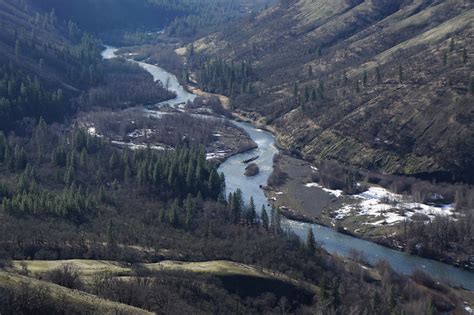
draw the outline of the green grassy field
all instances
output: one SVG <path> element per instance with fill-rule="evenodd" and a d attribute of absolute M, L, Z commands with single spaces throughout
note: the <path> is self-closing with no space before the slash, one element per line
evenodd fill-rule
<path fill-rule="evenodd" d="M 152 276 L 155 273 L 165 271 L 177 271 L 208 274 L 219 277 L 241 276 L 282 282 L 297 286 L 301 283 L 283 274 L 274 272 L 266 269 L 262 269 L 247 265 L 233 262 L 220 260 L 216 261 L 196 262 L 166 261 L 155 263 L 136 264 L 134 265 L 113 261 L 97 260 L 65 260 L 43 261 L 38 260 L 28 261 L 13 261 L 13 271 L 19 272 L 25 267 L 32 276 L 40 276 L 45 273 L 63 267 L 61 266 L 68 265 L 74 267 L 79 273 L 84 280 L 92 276 L 102 274 L 106 274 L 110 276 L 125 277 L 134 277 L 137 269 Z M 315 293 L 319 290 L 316 286 L 305 285 L 306 288 Z"/>

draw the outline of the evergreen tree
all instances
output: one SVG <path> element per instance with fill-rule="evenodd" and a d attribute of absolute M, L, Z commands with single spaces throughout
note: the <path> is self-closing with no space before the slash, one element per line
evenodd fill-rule
<path fill-rule="evenodd" d="M 466 48 L 463 48 L 462 55 L 462 60 L 464 64 L 467 64 L 468 60 L 468 54 Z"/>
<path fill-rule="evenodd" d="M 269 224 L 269 218 L 266 210 L 264 205 L 262 205 L 261 214 L 261 218 L 262 226 L 266 229 L 264 230 L 268 230 L 270 225 Z"/>
<path fill-rule="evenodd" d="M 115 248 L 117 243 L 115 237 L 113 222 L 110 218 L 108 221 L 106 232 L 107 242 L 107 247 L 108 247 L 110 252 L 112 252 Z"/>
<path fill-rule="evenodd" d="M 316 250 L 316 243 L 314 234 L 312 228 L 308 228 L 306 240 L 306 247 L 307 249 L 310 254 L 314 254 Z"/>
<path fill-rule="evenodd" d="M 190 229 L 192 226 L 192 224 L 194 217 L 195 208 L 191 193 L 190 195 L 189 193 L 188 195 L 185 204 L 186 211 L 186 215 L 185 224 L 187 229 Z"/>
<path fill-rule="evenodd" d="M 298 84 L 295 80 L 293 90 L 294 103 L 297 104 L 298 104 L 298 93 L 299 95 L 298 88 Z"/>
<path fill-rule="evenodd" d="M 376 69 L 376 76 L 377 84 L 380 84 L 382 81 L 382 77 L 379 66 L 377 66 Z"/>
<path fill-rule="evenodd" d="M 229 202 L 233 218 L 235 223 L 239 222 L 242 216 L 242 207 L 243 203 L 242 198 L 242 193 L 240 189 L 237 189 L 237 191 L 229 194 Z"/>
<path fill-rule="evenodd" d="M 256 207 L 255 205 L 253 196 L 251 196 L 250 199 L 249 205 L 246 216 L 247 222 L 248 224 L 252 225 L 256 224 L 257 215 L 256 211 Z"/>
<path fill-rule="evenodd" d="M 454 51 L 455 47 L 455 43 L 453 38 L 450 39 L 449 47 L 449 51 L 452 52 Z"/>
<path fill-rule="evenodd" d="M 177 227 L 178 225 L 178 200 L 176 199 L 171 206 L 172 207 L 169 207 L 168 217 L 168 221 L 172 226 Z"/>
<path fill-rule="evenodd" d="M 399 82 L 402 83 L 403 83 L 404 78 L 403 69 L 403 68 L 401 64 L 399 64 L 398 69 Z"/>
<path fill-rule="evenodd" d="M 271 228 L 273 233 L 276 234 L 280 234 L 281 232 L 281 220 L 280 216 L 279 209 L 275 209 L 275 207 L 272 207 L 271 212 Z"/>
<path fill-rule="evenodd" d="M 308 102 L 310 98 L 310 95 L 309 86 L 305 86 L 304 95 L 305 102 Z"/>
<path fill-rule="evenodd" d="M 211 197 L 212 198 L 216 200 L 219 195 L 220 194 L 222 185 L 221 180 L 216 170 L 212 169 L 209 177 L 208 184 L 208 190 Z"/>

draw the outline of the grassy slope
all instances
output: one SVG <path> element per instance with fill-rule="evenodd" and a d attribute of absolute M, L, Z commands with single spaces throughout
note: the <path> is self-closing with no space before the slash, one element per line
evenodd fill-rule
<path fill-rule="evenodd" d="M 474 11 L 472 3 L 463 0 L 429 1 L 354 1 L 298 0 L 286 7 L 282 5 L 270 9 L 249 24 L 238 29 L 211 36 L 196 42 L 196 50 L 230 59 L 252 60 L 261 74 L 254 86 L 262 93 L 249 104 L 238 104 L 242 109 L 258 113 L 272 120 L 274 126 L 281 132 L 279 139 L 283 146 L 300 150 L 306 159 L 314 161 L 331 158 L 359 166 L 394 173 L 401 172 L 409 174 L 428 171 L 454 170 L 442 153 L 452 145 L 452 139 L 466 136 L 473 123 L 471 109 L 465 105 L 474 99 L 468 92 L 469 77 L 473 70 L 472 42 Z M 295 104 L 273 116 L 282 103 L 291 103 L 294 82 L 298 80 L 301 90 L 306 85 L 317 86 L 320 79 L 325 80 L 329 104 L 318 104 L 317 114 L 305 115 Z M 353 91 L 354 80 L 362 81 L 364 70 L 368 71 L 369 85 L 358 94 Z M 344 72 L 351 81 L 344 94 L 338 85 Z M 375 85 L 375 66 L 382 68 L 383 83 Z M 405 79 L 403 83 L 398 82 L 398 67 L 402 63 Z M 462 49 L 466 49 L 470 60 L 465 64 L 461 63 Z M 448 50 L 448 66 L 442 66 L 443 54 Z M 306 75 L 309 65 L 313 68 L 313 78 Z M 449 51 L 451 37 L 455 43 L 454 51 Z M 318 46 L 322 47 L 322 57 L 315 52 Z"/>
<path fill-rule="evenodd" d="M 219 277 L 241 276 L 264 279 L 274 280 L 297 286 L 302 285 L 299 282 L 283 274 L 264 269 L 259 269 L 249 265 L 227 261 L 186 262 L 169 260 L 155 263 L 136 264 L 132 266 L 121 262 L 98 260 L 65 260 L 43 261 L 38 260 L 28 261 L 15 261 L 13 265 L 13 270 L 18 271 L 22 270 L 22 265 L 26 265 L 29 271 L 34 275 L 38 275 L 61 267 L 67 264 L 76 268 L 84 278 L 99 274 L 106 273 L 113 276 L 134 276 L 134 269 L 141 268 L 151 273 L 163 271 L 180 271 L 185 272 L 210 274 Z M 312 285 L 305 284 L 305 287 L 316 293 L 319 289 Z"/>
<path fill-rule="evenodd" d="M 95 314 L 152 314 L 144 310 L 123 304 L 102 299 L 90 294 L 75 290 L 72 290 L 58 285 L 28 277 L 19 275 L 15 273 L 0 271 L 0 287 L 15 290 L 19 289 L 22 283 L 26 283 L 34 287 L 41 287 L 49 292 L 55 300 L 72 305 L 80 306 L 81 309 L 87 309 L 91 311 Z"/>

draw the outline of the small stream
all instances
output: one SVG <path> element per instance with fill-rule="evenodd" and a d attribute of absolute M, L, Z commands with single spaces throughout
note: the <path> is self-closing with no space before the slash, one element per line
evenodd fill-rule
<path fill-rule="evenodd" d="M 342 256 L 347 256 L 352 249 L 361 252 L 370 263 L 375 263 L 380 260 L 387 260 L 395 271 L 406 274 L 411 274 L 414 270 L 419 269 L 440 280 L 474 291 L 474 273 L 436 261 L 411 255 L 370 242 L 340 233 L 330 228 L 319 225 L 299 222 L 284 219 L 283 224 L 303 239 L 305 238 L 309 228 L 313 229 L 316 240 L 328 252 Z M 273 157 L 278 151 L 275 145 L 275 138 L 271 133 L 256 128 L 249 123 L 232 121 L 238 126 L 244 129 L 258 146 L 256 149 L 230 157 L 219 166 L 219 172 L 225 173 L 227 193 L 236 191 L 239 187 L 248 200 L 252 195 L 259 212 L 262 205 L 268 206 L 268 201 L 261 187 L 265 186 L 273 168 Z M 176 77 L 157 66 L 131 60 L 132 62 L 137 63 L 151 74 L 156 81 L 160 81 L 172 91 L 177 92 L 177 98 L 157 104 L 157 106 L 168 104 L 172 106 L 178 106 L 185 103 L 189 100 L 193 101 L 196 96 L 186 91 L 179 83 Z M 260 169 L 260 173 L 252 178 L 244 175 L 245 165 L 242 161 L 258 155 L 260 157 L 255 161 Z M 101 55 L 107 60 L 115 57 L 116 48 L 108 47 Z"/>

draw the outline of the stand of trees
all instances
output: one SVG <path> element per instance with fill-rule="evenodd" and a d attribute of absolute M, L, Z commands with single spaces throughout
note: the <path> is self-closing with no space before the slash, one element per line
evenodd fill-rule
<path fill-rule="evenodd" d="M 209 1 L 191 0 L 177 1 L 171 0 L 71 0 L 66 3 L 59 0 L 42 0 L 35 3 L 41 8 L 49 12 L 53 9 L 60 20 L 71 20 L 77 23 L 81 28 L 94 33 L 108 33 L 119 30 L 124 31 L 131 41 L 136 42 L 146 37 L 145 33 L 135 32 L 133 38 L 130 38 L 130 30 L 160 30 L 166 28 L 166 34 L 173 37 L 196 38 L 214 30 L 223 25 L 234 21 L 245 16 L 249 10 L 258 10 L 271 1 L 267 0 L 252 1 L 238 0 L 240 1 L 224 0 Z"/>
<path fill-rule="evenodd" d="M 242 94 L 252 94 L 253 92 L 252 82 L 253 72 L 251 64 L 246 62 L 237 63 L 229 62 L 219 59 L 210 59 L 195 54 L 193 48 L 191 47 L 189 58 L 193 68 L 197 69 L 199 85 L 206 91 L 213 93 L 229 95 L 232 98 Z"/>
<path fill-rule="evenodd" d="M 67 110 L 67 103 L 62 89 L 49 89 L 41 85 L 38 77 L 33 78 L 12 65 L 8 66 L 0 66 L 0 130 L 7 130 L 12 128 L 15 121 L 20 120 L 25 116 L 36 117 L 42 116 L 54 119 L 60 119 Z"/>
<path fill-rule="evenodd" d="M 315 244 L 313 232 L 308 232 L 307 243 L 282 228 L 278 211 L 262 209 L 258 215 L 253 200 L 244 205 L 241 190 L 226 195 L 224 176 L 205 160 L 203 147 L 183 147 L 167 151 L 140 150 L 134 152 L 115 148 L 101 138 L 92 136 L 78 128 L 65 133 L 56 126 L 47 126 L 42 119 L 29 136 L 21 138 L 12 135 L 0 137 L 0 155 L 6 156 L 0 166 L 2 182 L 0 189 L 2 227 L 0 235 L 1 259 L 102 259 L 135 262 L 154 262 L 166 259 L 175 259 L 191 261 L 230 260 L 281 272 L 293 278 L 317 287 L 317 293 L 294 294 L 293 289 L 278 290 L 274 285 L 269 284 L 257 290 L 241 290 L 248 279 L 242 278 L 235 289 L 222 279 L 180 272 L 152 274 L 137 271 L 136 276 L 147 275 L 152 280 L 143 282 L 138 277 L 126 282 L 112 277 L 95 278 L 97 286 L 84 286 L 63 279 L 74 279 L 74 275 L 48 274 L 44 279 L 90 292 L 99 296 L 155 311 L 187 310 L 191 312 L 216 312 L 223 310 L 249 312 L 271 312 L 310 313 L 326 311 L 345 313 L 356 310 L 367 313 L 417 313 L 431 310 L 453 310 L 458 301 L 454 295 L 440 299 L 437 290 L 421 288 L 410 279 L 397 275 L 382 263 L 376 271 L 384 276 L 380 282 L 375 281 L 370 273 L 355 264 L 350 265 L 325 253 Z M 21 294 L 37 294 L 31 287 L 25 286 L 10 290 L 1 285 L 0 310 L 6 314 L 18 312 Z M 46 290 L 44 295 L 30 306 L 37 310 L 47 308 L 49 313 L 55 313 L 58 306 Z M 151 292 L 167 299 L 152 299 Z M 201 303 L 206 295 L 210 303 Z"/>

